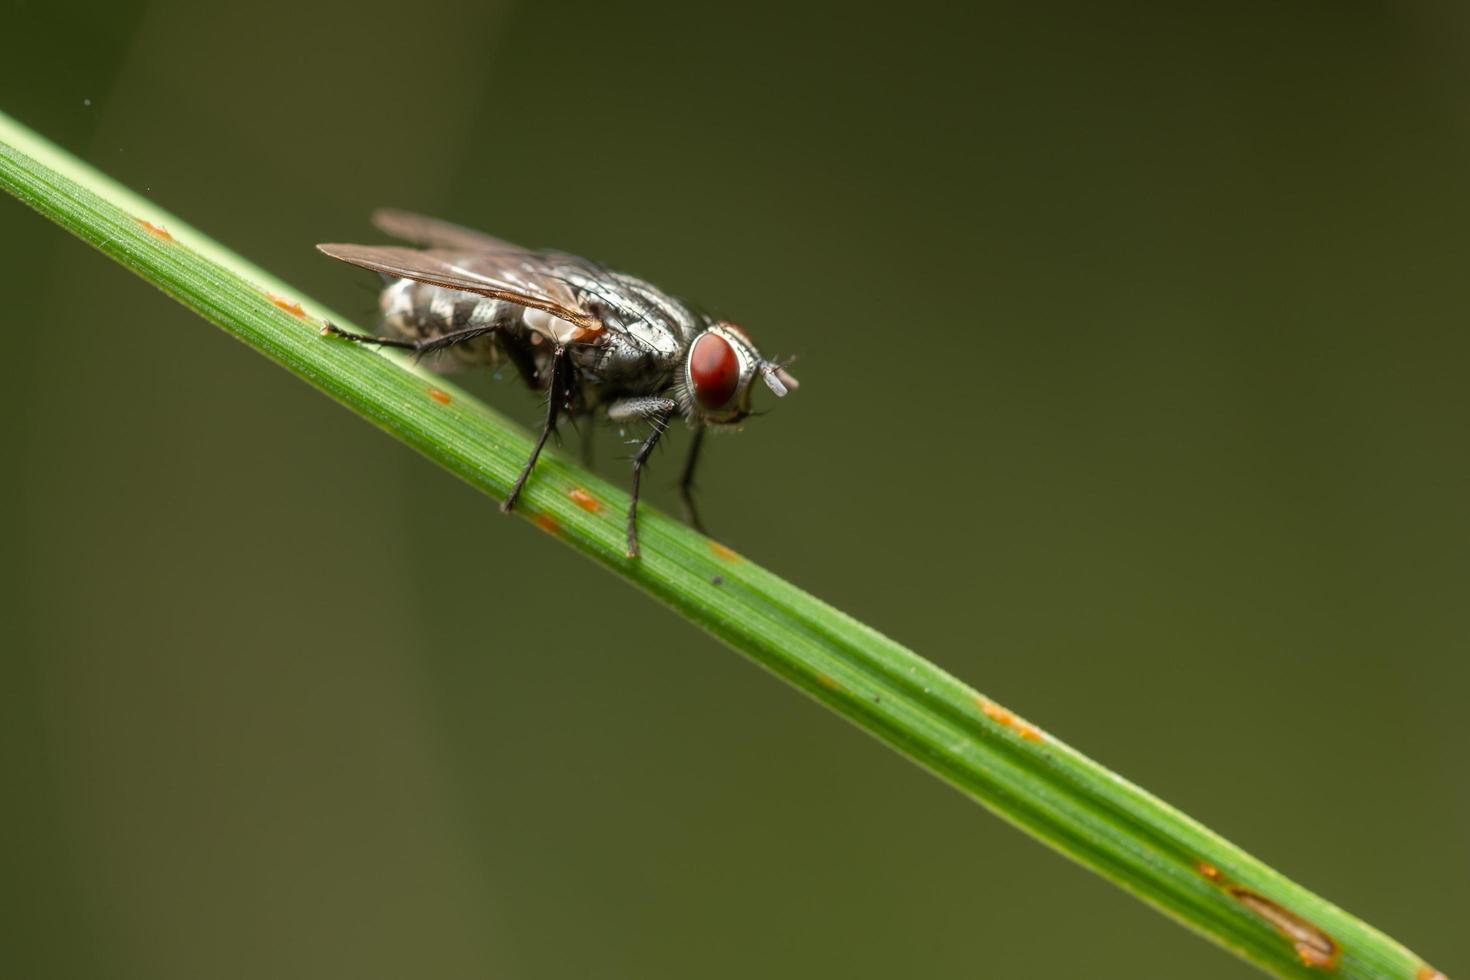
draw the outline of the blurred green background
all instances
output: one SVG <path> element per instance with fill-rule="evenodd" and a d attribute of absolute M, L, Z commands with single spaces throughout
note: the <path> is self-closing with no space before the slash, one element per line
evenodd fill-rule
<path fill-rule="evenodd" d="M 800 354 L 801 393 L 710 448 L 702 498 L 712 529 L 738 549 L 899 639 L 1403 941 L 1453 977 L 1470 959 L 1470 799 L 1463 706 L 1469 669 L 1466 267 L 1470 254 L 1470 10 L 1451 3 L 1174 5 L 514 3 L 201 4 L 190 0 L 80 4 L 4 3 L 0 107 L 316 297 L 367 319 L 372 279 L 313 253 L 317 240 L 374 240 L 367 212 L 387 203 L 607 260 L 745 323 L 768 354 Z M 244 977 L 1251 976 L 1251 970 L 1026 838 L 276 368 L 14 202 L 0 199 L 8 547 L 0 739 L 5 755 L 1 953 L 7 977 Z M 529 422 L 538 405 L 514 383 L 475 379 L 477 391 Z M 655 461 L 652 502 L 671 506 L 682 440 Z M 599 468 L 622 479 L 624 449 L 604 430 Z"/>

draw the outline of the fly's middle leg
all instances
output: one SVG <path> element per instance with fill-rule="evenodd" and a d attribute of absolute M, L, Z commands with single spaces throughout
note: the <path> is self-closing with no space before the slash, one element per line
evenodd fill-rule
<path fill-rule="evenodd" d="M 551 432 L 555 429 L 559 413 L 563 405 L 568 387 L 570 368 L 565 347 L 557 347 L 551 359 L 546 420 L 531 454 L 501 507 L 502 511 L 508 513 L 512 510 Z"/>
<path fill-rule="evenodd" d="M 532 390 L 541 390 L 548 385 L 550 378 L 542 375 L 538 368 L 534 349 L 524 336 L 512 330 L 506 329 L 497 336 L 498 346 L 516 369 L 523 382 Z"/>

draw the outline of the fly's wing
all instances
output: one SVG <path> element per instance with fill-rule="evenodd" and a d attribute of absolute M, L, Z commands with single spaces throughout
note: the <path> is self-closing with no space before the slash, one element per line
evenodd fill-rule
<path fill-rule="evenodd" d="M 471 229 L 434 218 L 394 209 L 378 209 L 372 215 L 373 224 L 386 234 L 427 248 L 438 248 L 469 252 L 522 252 L 526 250 L 500 239 Z"/>
<path fill-rule="evenodd" d="M 583 341 L 603 331 L 602 319 L 584 305 L 577 292 L 559 272 L 564 270 L 567 258 L 557 254 L 524 251 L 498 252 L 463 252 L 439 249 L 423 250 L 400 246 L 378 246 L 330 243 L 317 245 L 319 250 L 332 257 L 391 277 L 408 279 L 498 299 L 546 314 L 527 318 L 527 325 L 557 344 Z"/>

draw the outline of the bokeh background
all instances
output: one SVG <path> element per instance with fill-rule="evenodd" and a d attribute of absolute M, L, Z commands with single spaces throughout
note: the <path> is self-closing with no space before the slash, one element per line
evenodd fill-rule
<path fill-rule="evenodd" d="M 800 355 L 801 393 L 711 448 L 702 484 L 709 522 L 740 551 L 876 625 L 1410 945 L 1453 977 L 1470 962 L 1470 784 L 1466 738 L 1470 240 L 1470 12 L 1457 4 L 1251 3 L 1181 11 L 1174 5 L 521 3 L 11 2 L 0 41 L 2 108 L 318 298 L 368 317 L 372 280 L 312 252 L 316 241 L 370 239 L 369 209 L 390 203 L 619 264 L 745 323 L 768 352 Z M 0 200 L 6 545 L 1 708 L 3 972 L 12 977 L 1243 977 L 1252 971 L 1007 826 L 281 371 L 12 201 Z M 471 382 L 527 422 L 537 403 L 513 383 Z M 653 503 L 672 505 L 678 444 L 649 480 Z M 603 432 L 600 468 L 621 475 L 623 448 Z"/>

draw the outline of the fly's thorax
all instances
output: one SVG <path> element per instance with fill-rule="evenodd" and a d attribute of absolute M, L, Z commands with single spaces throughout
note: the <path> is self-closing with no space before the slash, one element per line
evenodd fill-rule
<path fill-rule="evenodd" d="M 652 344 L 641 338 L 641 332 L 619 326 L 607 326 L 601 333 L 587 343 L 573 345 L 569 351 L 572 362 L 583 376 L 601 389 L 598 401 L 608 401 L 632 395 L 651 395 L 668 390 L 674 382 L 681 359 L 680 345 Z"/>
<path fill-rule="evenodd" d="M 674 385 L 690 337 L 694 332 L 695 317 L 684 305 L 641 280 L 620 275 L 601 282 L 585 281 L 586 306 L 593 311 L 602 328 L 595 336 L 571 347 L 572 361 L 604 388 L 603 401 L 633 395 L 650 395 L 666 391 Z"/>
<path fill-rule="evenodd" d="M 623 274 L 609 272 L 603 281 L 588 279 L 579 282 L 584 292 L 584 304 L 593 311 L 607 332 L 623 337 L 655 359 L 678 360 L 689 343 L 702 327 L 702 319 L 683 303 L 641 279 Z"/>

